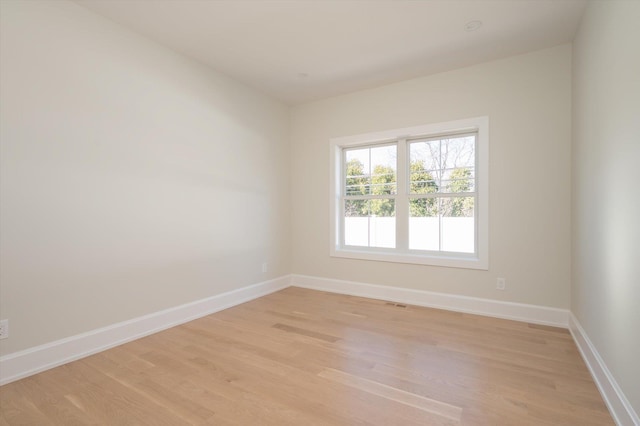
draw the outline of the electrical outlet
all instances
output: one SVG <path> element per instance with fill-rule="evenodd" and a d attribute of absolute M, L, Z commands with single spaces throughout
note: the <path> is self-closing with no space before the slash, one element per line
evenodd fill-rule
<path fill-rule="evenodd" d="M 8 319 L 6 319 L 0 321 L 0 339 L 5 339 L 9 337 L 9 323 Z"/>
<path fill-rule="evenodd" d="M 497 290 L 505 290 L 506 284 L 505 278 L 497 278 L 497 282 L 496 287 Z"/>
<path fill-rule="evenodd" d="M 267 262 L 263 262 L 262 265 L 262 272 L 265 273 L 267 272 L 268 268 L 268 264 Z"/>

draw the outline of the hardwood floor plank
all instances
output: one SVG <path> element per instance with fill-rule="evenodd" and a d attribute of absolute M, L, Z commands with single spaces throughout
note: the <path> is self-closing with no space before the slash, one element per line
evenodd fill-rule
<path fill-rule="evenodd" d="M 297 334 L 316 339 L 322 340 L 328 342 L 333 343 L 339 340 L 339 337 L 330 336 L 325 334 L 303 329 L 298 327 L 295 327 L 284 324 L 279 323 L 274 325 L 271 327 L 281 330 L 292 333 L 297 333 Z"/>
<path fill-rule="evenodd" d="M 32 402 L 47 420 L 53 424 L 62 424 L 71 426 L 78 425 L 95 424 L 94 420 L 63 396 L 53 393 L 46 387 L 41 385 L 35 380 L 30 381 L 25 380 L 20 383 L 22 394 Z"/>
<path fill-rule="evenodd" d="M 0 388 L 0 425 L 188 425 L 343 426 L 366 425 L 494 426 L 613 425 L 614 423 L 572 339 L 567 330 L 493 318 L 302 289 L 289 288 L 264 297 L 128 343 Z"/>
<path fill-rule="evenodd" d="M 435 400 L 423 397 L 419 395 L 388 386 L 384 384 L 376 382 L 334 369 L 324 369 L 319 376 L 375 395 L 429 412 L 458 422 L 461 418 L 462 410 L 461 408 Z"/>

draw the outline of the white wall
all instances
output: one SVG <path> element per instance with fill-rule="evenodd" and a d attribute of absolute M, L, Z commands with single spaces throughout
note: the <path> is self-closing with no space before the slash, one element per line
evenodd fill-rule
<path fill-rule="evenodd" d="M 90 12 L 74 3 L 63 1 L 1 1 L 0 157 L 2 162 L 0 316 L 10 320 L 11 338 L 0 342 L 2 355 L 286 274 L 290 272 L 288 108 L 260 94 Z M 269 273 L 260 272 L 263 259 L 269 261 Z"/>
<path fill-rule="evenodd" d="M 640 2 L 634 1 L 590 2 L 574 43 L 573 92 L 573 198 L 572 202 L 573 256 L 571 310 L 581 324 L 636 412 L 640 414 L 640 256 L 637 251 L 640 240 L 640 125 L 640 31 L 637 24 L 640 17 Z"/>
<path fill-rule="evenodd" d="M 545 50 L 298 106 L 292 109 L 292 158 L 293 272 L 299 274 L 434 291 L 564 308 L 569 307 L 570 259 L 571 46 L 564 45 Z M 329 138 L 480 116 L 490 116 L 490 270 L 482 271 L 334 258 L 329 257 Z M 507 279 L 507 290 L 502 292 L 495 290 L 497 276 Z"/>

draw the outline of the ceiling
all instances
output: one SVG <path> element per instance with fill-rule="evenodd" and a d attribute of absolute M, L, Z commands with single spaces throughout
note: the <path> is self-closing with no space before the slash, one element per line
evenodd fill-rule
<path fill-rule="evenodd" d="M 569 42 L 576 31 L 586 3 L 580 0 L 325 0 L 75 0 L 80 4 L 228 75 L 289 104 L 296 104 L 466 66 Z M 465 24 L 478 20 L 483 25 L 475 31 L 465 31 Z"/>

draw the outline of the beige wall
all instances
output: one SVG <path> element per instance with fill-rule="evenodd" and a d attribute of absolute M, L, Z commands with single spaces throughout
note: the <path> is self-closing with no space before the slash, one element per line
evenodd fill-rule
<path fill-rule="evenodd" d="M 574 43 L 573 102 L 573 203 L 572 207 L 573 245 L 572 293 L 571 309 L 636 411 L 640 413 L 640 259 L 638 247 L 640 240 L 640 96 L 640 2 L 631 1 L 590 2 Z"/>
<path fill-rule="evenodd" d="M 1 186 L 1 317 L 10 319 L 11 338 L 1 341 L 1 355 L 290 273 L 288 108 L 229 79 L 98 16 L 73 3 L 61 1 L 1 1 L 1 8 Z M 261 262 L 269 261 L 269 272 L 261 273 Z"/>
<path fill-rule="evenodd" d="M 568 309 L 570 278 L 570 230 L 571 46 L 564 45 L 546 50 L 302 105 L 292 108 L 292 153 L 293 265 L 293 273 L 541 305 Z M 490 121 L 490 231 L 490 270 L 482 271 L 334 258 L 329 258 L 329 138 L 487 115 Z M 506 277 L 507 290 L 503 292 L 495 290 L 496 277 Z"/>

